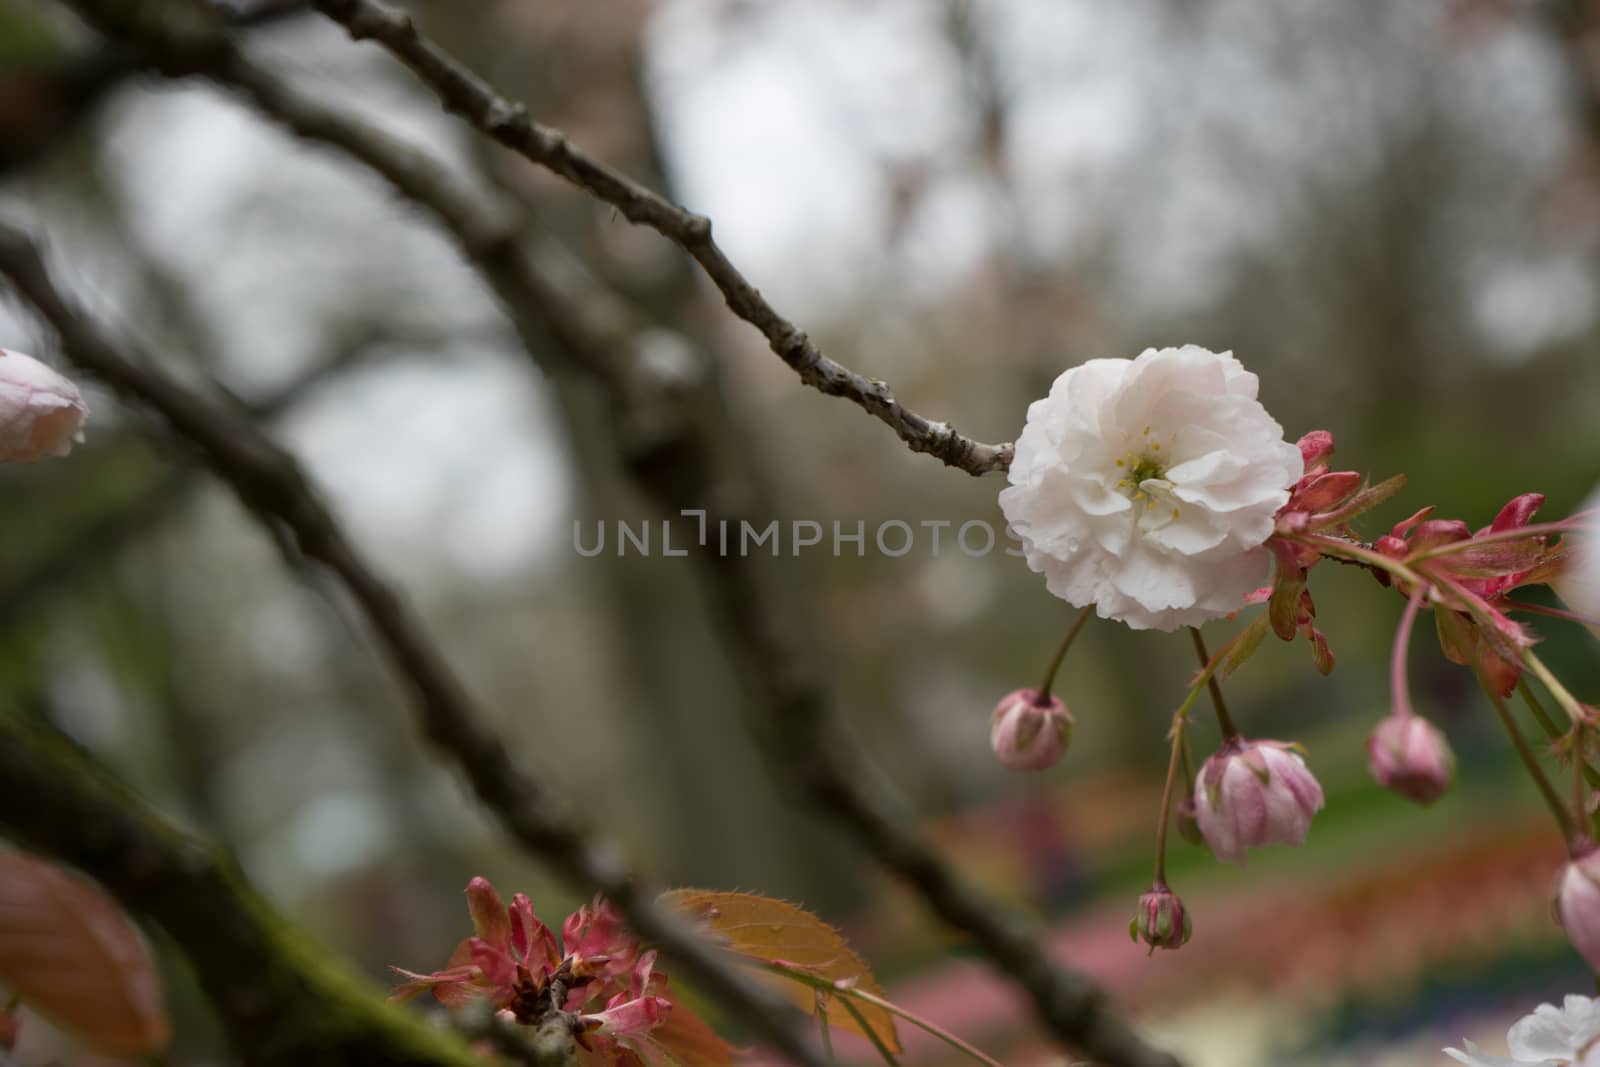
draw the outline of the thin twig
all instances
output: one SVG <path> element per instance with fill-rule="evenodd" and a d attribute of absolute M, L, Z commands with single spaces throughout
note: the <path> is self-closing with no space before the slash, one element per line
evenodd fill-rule
<path fill-rule="evenodd" d="M 898 402 L 885 382 L 863 376 L 827 357 L 803 331 L 781 315 L 733 264 L 713 238 L 711 220 L 682 208 L 582 152 L 561 132 L 532 121 L 525 106 L 501 96 L 493 87 L 417 30 L 406 13 L 372 0 L 314 0 L 316 8 L 346 28 L 354 39 L 374 39 L 415 72 L 439 96 L 446 109 L 463 117 L 486 135 L 612 205 L 630 221 L 650 227 L 679 246 L 701 266 L 735 315 L 760 330 L 773 351 L 809 386 L 829 395 L 847 398 L 891 427 L 912 451 L 931 454 L 948 465 L 978 475 L 1009 468 L 1013 446 L 987 444 L 965 437 L 943 422 L 929 420 Z"/>

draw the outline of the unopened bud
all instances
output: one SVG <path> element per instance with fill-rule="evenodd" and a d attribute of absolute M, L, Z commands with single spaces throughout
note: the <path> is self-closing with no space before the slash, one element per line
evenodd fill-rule
<path fill-rule="evenodd" d="M 1369 767 L 1374 778 L 1384 788 L 1424 805 L 1430 805 L 1446 792 L 1453 780 L 1455 760 L 1452 750 L 1441 731 L 1417 714 L 1388 716 L 1374 730 L 1368 740 Z"/>
<path fill-rule="evenodd" d="M 1191 920 L 1180 898 L 1163 883 L 1157 882 L 1140 898 L 1137 911 L 1129 925 L 1130 938 L 1136 941 L 1142 940 L 1148 945 L 1151 954 L 1158 948 L 1173 950 L 1179 948 L 1189 940 L 1192 930 Z"/>
<path fill-rule="evenodd" d="M 81 428 L 89 412 L 76 385 L 38 360 L 21 353 L 0 349 L 0 461 L 29 462 L 48 456 L 66 456 L 75 440 L 81 439 Z"/>
<path fill-rule="evenodd" d="M 1038 703 L 1038 692 L 1032 689 L 1019 689 L 1002 698 L 991 714 L 990 743 L 995 755 L 1004 766 L 1018 770 L 1042 770 L 1054 765 L 1069 746 L 1073 728 L 1073 717 L 1059 698 L 1049 694 L 1043 703 Z"/>
<path fill-rule="evenodd" d="M 1203 764 L 1197 777 L 1194 798 L 1199 826 L 1215 857 L 1245 866 L 1247 848 L 1276 844 L 1300 845 L 1305 840 L 1312 816 L 1324 806 L 1323 790 L 1292 746 L 1283 742 L 1232 737 Z"/>
<path fill-rule="evenodd" d="M 1569 941 L 1593 971 L 1600 973 L 1600 852 L 1593 843 L 1587 841 L 1574 849 L 1574 857 L 1558 874 L 1552 910 L 1558 922 L 1563 928 Z"/>

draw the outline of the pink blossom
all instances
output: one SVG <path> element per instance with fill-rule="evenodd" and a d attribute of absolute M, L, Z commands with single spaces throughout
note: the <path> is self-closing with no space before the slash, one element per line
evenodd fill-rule
<path fill-rule="evenodd" d="M 1592 970 L 1600 974 L 1600 854 L 1593 842 L 1585 841 L 1574 849 L 1574 857 L 1558 875 L 1554 905 L 1555 915 L 1571 943 Z"/>
<path fill-rule="evenodd" d="M 702 1063 L 726 1062 L 726 1046 L 687 1008 L 677 1005 L 668 991 L 668 978 L 655 970 L 657 952 L 644 949 L 627 927 L 619 909 L 601 897 L 566 917 L 560 939 L 536 917 L 528 897 L 518 893 L 508 908 L 486 878 L 471 880 L 466 893 L 476 933 L 459 944 L 444 969 L 423 975 L 396 969 L 407 980 L 393 995 L 401 1000 L 427 990 L 450 1007 L 472 999 L 485 1000 L 500 1014 L 530 1027 L 564 1015 L 579 1045 L 604 1062 L 628 1067 L 685 1062 L 686 1050 L 699 1053 Z"/>
<path fill-rule="evenodd" d="M 1038 692 L 1033 689 L 1020 689 L 1004 696 L 991 713 L 990 743 L 995 755 L 1004 766 L 1017 770 L 1041 770 L 1054 766 L 1069 745 L 1073 727 L 1073 717 L 1059 698 L 1051 695 L 1042 703 L 1038 702 Z"/>
<path fill-rule="evenodd" d="M 33 357 L 0 348 L 0 461 L 31 462 L 47 456 L 65 456 L 74 442 L 82 439 L 81 430 L 89 412 L 75 384 Z"/>
<path fill-rule="evenodd" d="M 1213 854 L 1223 860 L 1246 865 L 1246 848 L 1276 844 L 1300 845 L 1306 837 L 1312 816 L 1325 805 L 1322 789 L 1291 744 L 1269 740 L 1247 740 L 1236 736 L 1225 740 L 1217 752 L 1206 761 L 1197 777 L 1194 797 L 1198 825 Z"/>
<path fill-rule="evenodd" d="M 1374 778 L 1384 788 L 1424 805 L 1430 805 L 1446 792 L 1453 780 L 1455 759 L 1448 743 L 1441 731 L 1420 716 L 1395 714 L 1387 717 L 1374 730 L 1368 740 L 1369 765 Z"/>

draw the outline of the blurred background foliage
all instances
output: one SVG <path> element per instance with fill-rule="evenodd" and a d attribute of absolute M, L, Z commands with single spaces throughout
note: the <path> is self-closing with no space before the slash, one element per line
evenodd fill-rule
<path fill-rule="evenodd" d="M 1569 513 L 1600 478 L 1600 178 L 1586 13 L 1517 0 L 1136 0 L 430 0 L 410 5 L 430 33 L 602 159 L 710 215 L 732 258 L 836 359 L 892 383 L 903 401 L 987 441 L 1014 437 L 1027 404 L 1075 362 L 1190 341 L 1239 354 L 1289 435 L 1332 429 L 1341 466 L 1411 478 L 1401 496 L 1365 521 L 1370 534 L 1426 503 L 1480 526 L 1514 493 L 1546 492 L 1548 517 Z M 1167 721 L 1193 667 L 1187 640 L 1091 625 L 1068 661 L 1061 690 L 1079 720 L 1070 758 L 1040 777 L 1003 773 L 986 750 L 987 713 L 1000 693 L 1034 681 L 1071 615 L 1016 558 L 964 555 L 949 537 L 968 518 L 1000 523 L 996 479 L 975 480 L 908 453 L 873 419 L 799 386 L 670 246 L 524 163 L 477 142 L 399 69 L 292 4 L 239 3 L 248 50 L 313 91 L 442 157 L 473 182 L 517 196 L 532 220 L 662 327 L 656 370 L 687 388 L 716 375 L 790 519 L 867 524 L 866 553 L 813 550 L 777 561 L 799 620 L 811 620 L 849 729 L 882 779 L 911 800 L 960 865 L 1019 905 L 1048 915 L 1063 956 L 1105 978 L 1122 1003 L 1197 1064 L 1432 1063 L 1464 1033 L 1492 1049 L 1506 1018 L 1591 981 L 1547 917 L 1545 894 L 1563 850 L 1469 677 L 1419 636 L 1411 665 L 1418 707 L 1442 724 L 1462 758 L 1458 789 L 1423 813 L 1368 782 L 1363 738 L 1388 705 L 1384 668 L 1401 600 L 1356 571 L 1319 568 L 1312 587 L 1339 666 L 1322 679 L 1304 647 L 1270 644 L 1228 687 L 1246 732 L 1304 741 L 1330 800 L 1304 850 L 1263 854 L 1241 873 L 1179 843 L 1172 874 L 1197 916 L 1190 947 L 1148 961 L 1122 934 L 1148 863 Z M 293 445 L 372 554 L 406 586 L 521 755 L 658 879 L 800 900 L 842 925 L 904 1001 L 1013 1063 L 1051 1060 L 1015 998 L 853 849 L 777 790 L 740 725 L 737 689 L 685 559 L 575 552 L 574 525 L 653 517 L 593 442 L 598 399 L 533 373 L 490 297 L 431 225 L 342 161 L 287 138 L 208 85 L 154 81 L 47 0 L 0 0 L 0 210 L 41 227 L 83 298 L 194 378 L 212 377 Z M 547 919 L 578 902 L 507 845 L 412 735 L 397 692 L 338 592 L 295 568 L 186 454 L 91 385 L 91 437 L 69 460 L 0 472 L 0 694 L 67 730 L 180 820 L 222 840 L 278 904 L 381 981 L 387 964 L 431 969 L 464 932 L 461 887 L 476 872 L 532 894 Z M 227 1062 L 191 982 L 167 954 L 181 1034 L 172 1063 Z M 1547 658 L 1582 698 L 1600 693 L 1593 638 L 1546 624 Z M 886 520 L 952 522 L 937 556 L 926 534 L 900 559 L 874 552 L 870 531 Z M 21 307 L 0 304 L 0 344 L 52 358 L 52 340 Z M 32 1027 L 23 1063 L 81 1058 Z M 685 336 L 718 358 L 710 367 L 682 350 Z"/>

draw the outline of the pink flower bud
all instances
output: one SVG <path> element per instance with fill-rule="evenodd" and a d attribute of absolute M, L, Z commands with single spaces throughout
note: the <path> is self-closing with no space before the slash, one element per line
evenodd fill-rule
<path fill-rule="evenodd" d="M 73 383 L 36 359 L 21 353 L 0 349 L 0 461 L 31 462 L 46 456 L 66 456 L 74 440 L 81 440 L 81 428 L 89 413 L 78 389 Z"/>
<path fill-rule="evenodd" d="M 1558 923 L 1563 927 L 1570 942 L 1591 969 L 1600 972 L 1600 852 L 1591 841 L 1576 847 L 1574 857 L 1558 875 L 1553 910 Z"/>
<path fill-rule="evenodd" d="M 1004 766 L 1017 770 L 1042 770 L 1054 765 L 1068 747 L 1073 729 L 1073 717 L 1059 698 L 1051 694 L 1044 704 L 1036 703 L 1037 690 L 1019 689 L 1002 698 L 991 714 L 990 743 L 995 755 Z"/>
<path fill-rule="evenodd" d="M 1246 848 L 1280 844 L 1303 844 L 1313 814 L 1324 806 L 1323 790 L 1290 744 L 1268 740 L 1247 740 L 1238 736 L 1225 739 L 1219 751 L 1206 761 L 1197 777 L 1195 792 L 1196 817 L 1202 833 L 1216 858 L 1246 866 Z"/>
<path fill-rule="evenodd" d="M 1138 909 L 1129 926 L 1130 938 L 1137 941 L 1142 939 L 1149 946 L 1151 955 L 1158 948 L 1173 950 L 1181 947 L 1189 940 L 1192 930 L 1191 920 L 1180 898 L 1163 883 L 1157 882 L 1151 889 L 1140 897 Z"/>
<path fill-rule="evenodd" d="M 1453 780 L 1455 761 L 1453 753 L 1442 732 L 1426 720 L 1414 714 L 1402 715 L 1389 715 L 1374 730 L 1368 740 L 1369 765 L 1374 778 L 1384 788 L 1424 805 L 1431 805 L 1448 789 Z"/>

